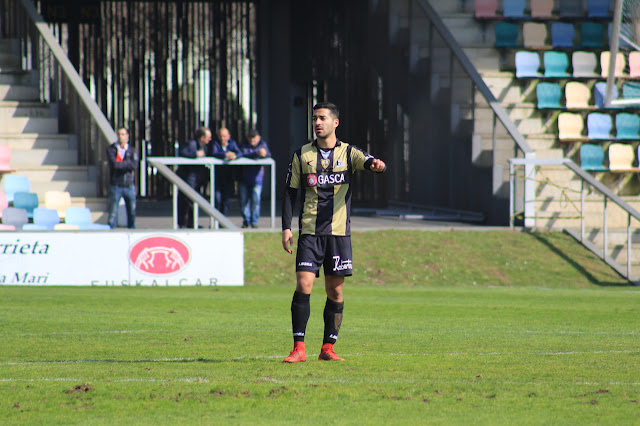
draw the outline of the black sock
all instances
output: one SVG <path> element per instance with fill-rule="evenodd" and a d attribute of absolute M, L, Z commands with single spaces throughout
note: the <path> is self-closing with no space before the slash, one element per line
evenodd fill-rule
<path fill-rule="evenodd" d="M 323 343 L 329 343 L 334 344 L 337 339 L 343 316 L 343 312 L 344 302 L 338 303 L 327 298 L 324 311 L 324 321 L 325 325 L 324 330 L 324 336 Z"/>
<path fill-rule="evenodd" d="M 305 294 L 295 291 L 293 297 L 291 305 L 292 324 L 293 336 L 294 342 L 299 341 L 304 341 L 305 333 L 307 324 L 310 314 L 310 294 Z"/>

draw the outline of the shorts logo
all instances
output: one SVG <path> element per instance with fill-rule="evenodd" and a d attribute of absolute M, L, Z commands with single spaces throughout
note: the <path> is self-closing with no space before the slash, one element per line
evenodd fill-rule
<path fill-rule="evenodd" d="M 316 175 L 314 174 L 308 174 L 307 177 L 307 185 L 311 187 L 316 186 L 318 181 L 318 179 Z"/>
<path fill-rule="evenodd" d="M 352 270 L 352 260 L 350 259 L 341 260 L 340 256 L 336 255 L 337 256 L 333 256 L 334 262 L 334 266 L 333 271 Z"/>
<path fill-rule="evenodd" d="M 313 265 L 313 263 L 311 262 L 302 261 L 298 263 L 298 266 L 303 266 L 312 267 Z"/>
<path fill-rule="evenodd" d="M 185 268 L 190 259 L 190 251 L 187 245 L 181 241 L 172 237 L 158 236 L 143 238 L 143 239 L 135 243 L 131 248 L 129 252 L 129 259 L 136 269 L 142 272 L 157 275 L 164 275 L 176 273 Z"/>
<path fill-rule="evenodd" d="M 321 163 L 323 169 L 327 169 L 330 163 L 330 160 L 328 159 L 323 159 L 322 158 Z"/>

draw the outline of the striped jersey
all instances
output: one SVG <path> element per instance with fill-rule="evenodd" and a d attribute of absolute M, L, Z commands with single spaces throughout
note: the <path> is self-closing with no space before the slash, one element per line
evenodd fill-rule
<path fill-rule="evenodd" d="M 292 196 L 295 200 L 295 193 L 302 187 L 303 196 L 301 200 L 300 223 L 300 234 L 344 236 L 350 235 L 351 185 L 352 174 L 357 170 L 369 169 L 374 157 L 360 149 L 338 140 L 334 148 L 326 150 L 320 149 L 315 141 L 304 145 L 293 154 L 287 175 L 285 192 L 294 191 Z M 283 229 L 290 229 L 292 208 L 285 203 L 291 203 L 286 194 L 283 206 Z"/>

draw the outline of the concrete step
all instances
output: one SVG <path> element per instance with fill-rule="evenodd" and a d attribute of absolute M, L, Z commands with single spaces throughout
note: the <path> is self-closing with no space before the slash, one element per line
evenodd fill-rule
<path fill-rule="evenodd" d="M 40 118 L 50 118 L 56 116 L 56 107 L 50 104 L 39 102 L 17 102 L 5 101 L 0 103 L 0 120 L 19 117 Z M 3 129 L 4 133 L 9 130 Z"/>
<path fill-rule="evenodd" d="M 47 191 L 53 190 L 58 191 L 68 191 L 72 196 L 89 197 L 96 197 L 97 193 L 96 184 L 95 182 L 83 181 L 58 180 L 54 181 L 31 181 L 31 192 L 34 192 L 41 196 Z"/>
<path fill-rule="evenodd" d="M 40 134 L 32 133 L 12 134 L 0 133 L 0 144 L 10 146 L 12 151 L 17 150 L 46 149 L 54 150 L 77 149 L 77 140 L 75 135 L 63 134 Z"/>
<path fill-rule="evenodd" d="M 497 49 L 488 47 L 468 47 L 470 48 L 462 47 L 465 53 L 481 75 L 487 72 L 500 72 L 501 68 L 500 63 L 500 53 Z"/>
<path fill-rule="evenodd" d="M 458 43 L 466 48 L 473 47 L 489 47 L 493 48 L 495 45 L 495 33 L 494 24 L 489 22 L 485 23 L 478 22 L 472 14 L 455 14 L 442 16 L 443 21 L 455 38 Z"/>
<path fill-rule="evenodd" d="M 3 52 L 5 54 L 12 54 L 17 55 L 19 51 L 19 43 L 17 39 L 1 38 L 0 39 L 0 52 Z"/>
<path fill-rule="evenodd" d="M 26 85 L 12 85 L 2 84 L 0 87 L 0 101 L 6 100 L 7 101 L 40 101 L 40 96 L 38 87 L 34 86 Z"/>
<path fill-rule="evenodd" d="M 0 67 L 0 85 L 32 85 L 36 84 L 37 80 L 37 73 L 34 71 L 25 71 L 18 68 L 12 67 Z"/>
<path fill-rule="evenodd" d="M 20 56 L 19 55 L 2 50 L 0 50 L 0 68 L 19 68 L 21 64 Z"/>
<path fill-rule="evenodd" d="M 13 169 L 19 170 L 27 168 L 35 168 L 39 166 L 72 166 L 78 164 L 78 151 L 74 149 L 32 149 L 30 150 L 12 150 L 12 155 L 10 164 Z"/>
<path fill-rule="evenodd" d="M 474 8 L 473 3 L 474 2 L 462 0 L 430 0 L 429 3 L 438 13 L 441 16 L 449 14 L 460 14 L 473 15 Z"/>
<path fill-rule="evenodd" d="M 22 168 L 15 173 L 23 176 L 27 176 L 32 184 L 35 182 L 71 181 L 80 182 L 87 182 L 91 180 L 89 169 L 87 166 L 79 166 L 74 165 L 70 166 L 38 166 L 31 168 Z M 81 196 L 78 194 L 72 194 L 72 195 Z"/>
<path fill-rule="evenodd" d="M 1 117 L 2 123 L 3 131 L 11 133 L 21 133 L 25 132 L 32 133 L 58 133 L 58 118 L 45 118 L 37 117 L 33 118 L 29 117 Z"/>

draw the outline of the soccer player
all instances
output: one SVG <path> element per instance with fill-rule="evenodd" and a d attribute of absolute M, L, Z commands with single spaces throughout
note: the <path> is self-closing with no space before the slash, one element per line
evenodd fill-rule
<path fill-rule="evenodd" d="M 284 362 L 291 363 L 306 361 L 305 346 L 305 332 L 310 313 L 310 296 L 315 278 L 319 276 L 320 266 L 324 267 L 326 299 L 324 314 L 324 336 L 319 360 L 334 361 L 345 361 L 334 352 L 333 346 L 337 339 L 343 316 L 343 291 L 344 277 L 352 275 L 352 252 L 350 236 L 351 177 L 356 170 L 369 170 L 380 173 L 386 171 L 385 163 L 360 149 L 337 139 L 336 130 L 339 124 L 339 112 L 337 107 L 330 103 L 320 103 L 314 106 L 312 120 L 316 140 L 301 147 L 293 155 L 287 175 L 282 212 L 282 243 L 284 250 L 291 254 L 294 241 L 291 227 L 292 213 L 299 189 L 303 188 L 303 195 L 301 199 L 300 228 L 296 258 L 296 286 L 291 305 L 294 348 Z"/>

